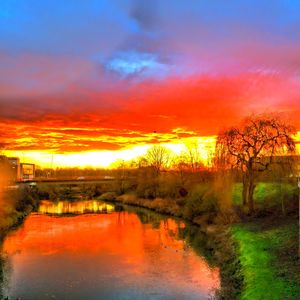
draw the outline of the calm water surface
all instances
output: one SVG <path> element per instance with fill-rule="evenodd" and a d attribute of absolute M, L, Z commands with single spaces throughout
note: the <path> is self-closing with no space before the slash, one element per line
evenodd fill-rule
<path fill-rule="evenodd" d="M 201 254 L 201 237 L 197 236 L 196 229 L 171 218 L 167 218 L 149 211 L 140 209 L 127 208 L 123 211 L 115 211 L 114 206 L 95 201 L 83 201 L 74 203 L 62 202 L 55 204 L 48 202 L 42 203 L 38 213 L 32 213 L 20 228 L 10 233 L 5 239 L 2 245 L 2 254 L 0 280 L 2 296 L 11 299 L 128 299 L 206 299 L 212 296 L 220 283 L 218 268 L 210 266 L 205 258 Z"/>

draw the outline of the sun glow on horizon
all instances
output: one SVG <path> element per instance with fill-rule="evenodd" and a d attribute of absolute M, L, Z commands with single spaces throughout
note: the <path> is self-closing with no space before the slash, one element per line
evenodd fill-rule
<path fill-rule="evenodd" d="M 86 167 L 101 168 L 109 168 L 118 160 L 130 161 L 146 154 L 147 150 L 154 144 L 146 144 L 142 145 L 136 146 L 120 150 L 110 150 L 88 151 L 79 152 L 59 153 L 54 153 L 50 151 L 42 150 L 26 150 L 22 151 L 6 150 L 4 151 L 5 155 L 19 157 L 21 162 L 35 163 L 38 166 L 44 168 L 73 167 L 86 168 Z M 177 143 L 166 143 L 158 144 L 169 149 L 173 154 L 178 155 L 186 150 L 186 146 L 195 144 L 198 146 L 198 150 L 203 161 L 207 161 L 214 148 L 216 137 L 214 136 L 210 136 L 206 137 L 181 138 Z"/>
<path fill-rule="evenodd" d="M 4 150 L 3 153 L 8 156 L 19 157 L 21 162 L 33 163 L 42 168 L 76 167 L 83 168 L 91 167 L 92 168 L 112 168 L 117 160 L 122 160 L 128 162 L 146 154 L 147 150 L 155 144 L 146 144 L 119 150 L 107 150 L 91 151 L 56 153 L 44 150 L 26 150 L 22 151 L 12 150 Z M 208 164 L 207 163 L 214 153 L 216 140 L 216 136 L 207 136 L 205 137 L 190 137 L 178 139 L 178 142 L 156 144 L 167 148 L 175 155 L 179 155 L 185 151 L 189 146 L 194 147 L 197 145 L 198 152 L 204 164 Z M 300 155 L 300 130 L 293 136 L 296 143 L 296 153 Z"/>

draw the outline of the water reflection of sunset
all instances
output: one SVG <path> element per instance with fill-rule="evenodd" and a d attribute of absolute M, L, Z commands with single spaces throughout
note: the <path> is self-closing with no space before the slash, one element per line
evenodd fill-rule
<path fill-rule="evenodd" d="M 178 228 L 183 226 L 172 220 L 161 220 L 159 228 L 155 229 L 149 224 L 142 224 L 136 214 L 124 212 L 107 214 L 91 214 L 68 217 L 54 218 L 50 216 L 36 214 L 32 215 L 27 219 L 22 227 L 7 237 L 3 246 L 3 251 L 11 258 L 13 266 L 12 282 L 34 280 L 35 284 L 46 290 L 44 280 L 60 280 L 66 284 L 66 277 L 70 286 L 76 286 L 77 280 L 81 281 L 80 286 L 93 283 L 102 278 L 102 272 L 111 272 L 111 280 L 117 279 L 124 288 L 129 288 L 133 285 L 141 286 L 147 290 L 152 283 L 159 290 L 164 285 L 171 287 L 180 294 L 189 291 L 196 294 L 207 294 L 211 289 L 219 286 L 219 269 L 211 269 L 202 257 L 197 256 L 191 248 L 182 240 L 178 239 Z M 18 287 L 13 284 L 11 289 L 17 294 Z M 70 287 L 65 287 L 70 293 Z"/>
<path fill-rule="evenodd" d="M 91 201 L 78 201 L 74 202 L 66 201 L 53 202 L 49 201 L 42 201 L 42 202 L 39 206 L 39 212 L 41 213 L 52 214 L 76 214 L 89 213 L 110 212 L 114 211 L 114 206 L 107 204 L 103 202 L 94 200 L 89 200 Z"/>

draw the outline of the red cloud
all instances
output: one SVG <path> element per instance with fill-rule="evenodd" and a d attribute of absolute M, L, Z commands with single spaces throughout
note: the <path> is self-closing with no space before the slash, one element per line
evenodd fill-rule
<path fill-rule="evenodd" d="M 299 84 L 296 79 L 292 79 L 277 75 L 251 74 L 227 77 L 215 76 L 201 76 L 184 79 L 170 79 L 163 82 L 151 81 L 136 84 L 125 82 L 119 83 L 114 91 L 108 89 L 103 92 L 98 92 L 92 89 L 84 89 L 75 85 L 63 92 L 61 96 L 57 95 L 24 99 L 4 100 L 0 103 L 0 109 L 1 134 L 0 143 L 4 145 L 6 149 L 48 149 L 52 149 L 56 151 L 72 151 L 106 149 L 114 150 L 134 145 L 152 142 L 162 142 L 176 140 L 182 133 L 176 133 L 174 129 L 179 128 L 196 135 L 216 135 L 219 130 L 236 122 L 247 114 L 258 112 L 281 111 L 287 114 L 299 131 L 300 125 L 298 118 L 300 110 L 300 93 Z"/>

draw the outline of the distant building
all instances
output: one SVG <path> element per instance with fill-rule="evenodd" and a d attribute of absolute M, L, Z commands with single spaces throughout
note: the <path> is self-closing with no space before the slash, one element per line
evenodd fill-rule
<path fill-rule="evenodd" d="M 20 161 L 18 157 L 7 157 L 7 160 L 11 168 L 11 179 L 14 181 L 18 181 L 20 178 Z"/>
<path fill-rule="evenodd" d="M 0 155 L 0 173 L 6 177 L 11 183 L 18 181 L 24 181 L 33 180 L 35 177 L 35 165 L 30 163 L 20 163 L 20 159 L 17 157 L 8 157 L 4 155 Z"/>
<path fill-rule="evenodd" d="M 35 176 L 35 164 L 25 163 L 21 163 L 20 166 L 20 180 L 22 181 L 33 180 Z"/>

